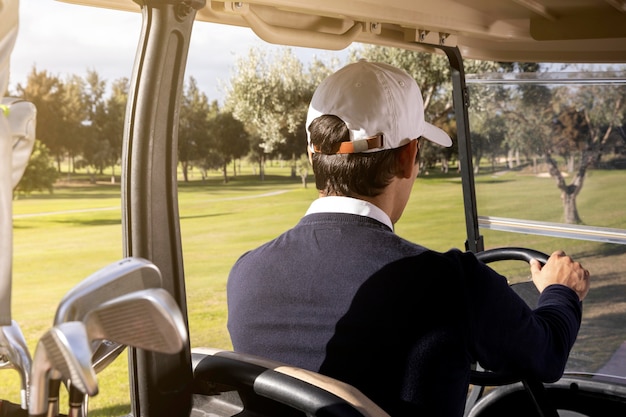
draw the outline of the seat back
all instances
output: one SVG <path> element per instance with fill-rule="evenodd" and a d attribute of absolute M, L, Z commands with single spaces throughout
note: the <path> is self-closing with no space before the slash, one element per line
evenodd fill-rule
<path fill-rule="evenodd" d="M 230 351 L 208 348 L 196 348 L 191 350 L 194 378 L 194 410 L 197 415 L 209 415 L 268 416 L 301 416 L 356 417 L 389 417 L 389 415 L 358 390 L 350 385 L 329 377 L 314 372 L 258 357 Z"/>

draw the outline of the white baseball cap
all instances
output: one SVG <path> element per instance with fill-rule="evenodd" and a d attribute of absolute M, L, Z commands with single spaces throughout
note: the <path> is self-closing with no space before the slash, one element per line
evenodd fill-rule
<path fill-rule="evenodd" d="M 319 85 L 313 96 L 309 107 L 306 124 L 308 147 L 314 154 L 315 150 L 311 143 L 309 127 L 313 120 L 323 115 L 333 115 L 343 120 L 350 132 L 350 142 L 344 142 L 337 153 L 363 153 L 398 148 L 421 136 L 441 146 L 449 147 L 453 143 L 446 132 L 425 121 L 423 99 L 417 83 L 408 73 L 391 65 L 361 60 L 344 67 L 328 77 Z"/>

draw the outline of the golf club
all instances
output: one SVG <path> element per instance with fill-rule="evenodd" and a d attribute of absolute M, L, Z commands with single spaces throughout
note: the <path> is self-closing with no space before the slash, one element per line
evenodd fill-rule
<path fill-rule="evenodd" d="M 108 349 L 100 349 L 103 355 L 115 356 L 115 352 L 121 352 L 124 345 L 155 352 L 173 354 L 179 352 L 185 345 L 187 341 L 187 333 L 184 319 L 182 313 L 172 296 L 165 289 L 153 288 L 127 294 L 102 304 L 88 313 L 83 320 L 90 341 L 101 340 L 107 340 Z M 81 414 L 81 404 L 86 404 L 85 396 L 82 391 L 69 386 L 70 410 L 67 416 L 74 417 L 87 414 L 85 409 Z M 110 343 L 117 343 L 121 349 Z M 97 367 L 102 367 L 100 361 Z"/>
<path fill-rule="evenodd" d="M 63 380 L 70 381 L 71 386 L 91 396 L 96 395 L 98 391 L 96 375 L 91 366 L 91 350 L 85 325 L 80 321 L 62 323 L 53 327 L 44 334 L 39 341 L 36 348 L 31 369 L 29 405 L 29 416 L 34 417 L 46 416 L 48 408 L 48 380 L 51 370 L 56 369 Z"/>
<path fill-rule="evenodd" d="M 60 302 L 56 312 L 54 322 L 55 324 L 75 320 L 80 320 L 91 310 L 98 305 L 124 294 L 149 288 L 162 288 L 162 281 L 159 269 L 151 262 L 141 258 L 129 257 L 108 265 L 99 270 L 82 281 L 69 291 Z"/>
<path fill-rule="evenodd" d="M 101 304 L 122 295 L 144 289 L 161 287 L 162 281 L 159 269 L 152 263 L 144 259 L 136 257 L 128 257 L 110 264 L 93 273 L 67 292 L 58 305 L 54 321 L 54 325 L 70 321 L 82 321 L 87 313 Z M 48 417 L 56 417 L 58 413 L 58 399 L 61 381 L 58 372 L 53 371 L 49 379 L 49 406 Z"/>
<path fill-rule="evenodd" d="M 4 326 L 0 327 L 0 357 L 5 358 L 4 362 L 0 364 L 0 368 L 10 368 L 14 369 L 19 373 L 21 380 L 21 407 L 27 410 L 28 402 L 28 397 L 29 381 L 32 359 L 22 332 L 18 324 L 13 320 L 11 326 Z"/>
<path fill-rule="evenodd" d="M 97 375 L 98 374 L 112 363 L 124 350 L 127 347 L 118 343 L 106 340 L 102 340 L 98 345 L 96 349 L 92 354 L 92 366 Z M 88 408 L 88 396 L 80 394 L 79 398 L 74 398 L 70 395 L 69 401 L 70 403 L 70 410 L 77 413 L 79 415 L 86 416 Z M 75 393 L 75 390 L 70 389 L 70 394 Z"/>

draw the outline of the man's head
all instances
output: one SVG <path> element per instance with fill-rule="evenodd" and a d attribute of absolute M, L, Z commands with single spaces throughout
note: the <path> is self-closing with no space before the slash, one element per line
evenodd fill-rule
<path fill-rule="evenodd" d="M 415 80 L 404 71 L 386 64 L 368 62 L 363 60 L 344 67 L 324 80 L 316 90 L 311 101 L 306 122 L 308 146 L 316 176 L 317 188 L 325 195 L 357 195 L 374 197 L 379 194 L 397 173 L 397 155 L 409 143 L 422 137 L 443 146 L 451 146 L 451 139 L 444 131 L 426 122 L 424 118 L 423 98 Z"/>

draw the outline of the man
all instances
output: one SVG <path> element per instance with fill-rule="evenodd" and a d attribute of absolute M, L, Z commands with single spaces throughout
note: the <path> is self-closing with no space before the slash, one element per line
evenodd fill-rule
<path fill-rule="evenodd" d="M 452 145 L 447 133 L 425 122 L 422 97 L 416 82 L 405 72 L 385 64 L 359 61 L 336 72 L 320 84 L 311 101 L 307 119 L 308 148 L 320 196 L 296 226 L 269 243 L 242 256 L 232 268 L 228 283 L 229 329 L 235 351 L 262 356 L 319 372 L 354 385 L 393 416 L 461 416 L 463 412 L 471 362 L 479 361 L 487 370 L 505 370 L 550 381 L 560 378 L 581 322 L 581 302 L 589 290 L 589 273 L 562 252 L 555 252 L 542 269 L 537 261 L 531 263 L 532 278 L 541 294 L 538 308 L 533 311 L 509 288 L 506 279 L 478 261 L 473 254 L 454 250 L 440 254 L 398 237 L 392 230 L 406 206 L 417 172 L 420 141 L 428 140 L 443 146 Z"/>

